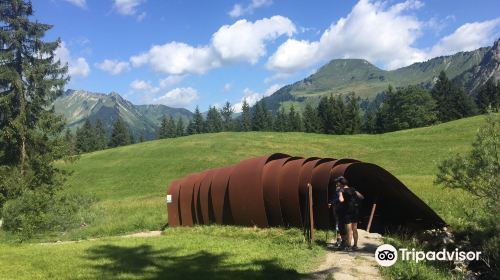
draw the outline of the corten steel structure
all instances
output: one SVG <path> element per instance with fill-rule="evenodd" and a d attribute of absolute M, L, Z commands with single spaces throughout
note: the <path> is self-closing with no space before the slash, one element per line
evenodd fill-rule
<path fill-rule="evenodd" d="M 284 226 L 289 227 L 302 227 L 306 213 L 305 204 L 308 182 L 312 185 L 313 210 L 315 227 L 319 229 L 330 229 L 334 223 L 333 214 L 328 205 L 329 198 L 335 193 L 333 179 L 339 176 L 345 176 L 353 186 L 366 197 L 361 204 L 360 214 L 362 221 L 359 228 L 366 228 L 373 205 L 377 205 L 372 224 L 371 231 L 382 232 L 389 228 L 396 227 L 415 228 L 422 229 L 442 226 L 446 223 L 429 207 L 396 178 L 384 169 L 374 164 L 361 162 L 353 159 L 311 158 L 292 157 L 285 154 L 278 153 L 244 160 L 235 165 L 191 174 L 181 179 L 173 181 L 166 193 L 172 198 L 167 205 L 169 226 L 192 226 L 196 224 L 229 224 L 264 227 Z"/>

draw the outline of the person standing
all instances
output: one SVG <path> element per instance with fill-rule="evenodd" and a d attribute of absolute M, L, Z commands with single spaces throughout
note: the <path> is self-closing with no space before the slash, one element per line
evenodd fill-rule
<path fill-rule="evenodd" d="M 347 250 L 357 249 L 358 237 L 357 225 L 359 221 L 359 209 L 360 205 L 359 200 L 365 199 L 363 198 L 365 197 L 354 188 L 349 186 L 348 180 L 345 177 L 341 176 L 336 179 L 337 185 L 340 189 L 339 196 L 340 205 L 339 212 L 340 220 L 345 228 L 346 235 L 345 244 Z M 351 240 L 354 244 L 351 248 Z"/>

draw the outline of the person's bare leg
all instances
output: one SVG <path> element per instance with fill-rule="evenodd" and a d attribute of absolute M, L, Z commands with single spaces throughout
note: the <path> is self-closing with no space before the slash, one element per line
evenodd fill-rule
<path fill-rule="evenodd" d="M 353 237 L 352 224 L 348 223 L 350 224 L 346 224 L 346 245 L 347 247 L 351 247 L 351 241 Z"/>
<path fill-rule="evenodd" d="M 354 243 L 353 246 L 356 247 L 357 247 L 358 241 L 358 236 L 357 223 L 352 223 L 352 230 Z"/>

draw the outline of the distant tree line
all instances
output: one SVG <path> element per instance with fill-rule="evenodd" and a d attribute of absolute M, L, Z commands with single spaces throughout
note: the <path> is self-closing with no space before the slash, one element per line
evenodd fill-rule
<path fill-rule="evenodd" d="M 293 105 L 283 106 L 275 113 L 268 109 L 264 100 L 259 101 L 251 108 L 245 99 L 242 105 L 241 112 L 236 118 L 234 108 L 230 102 L 226 102 L 221 110 L 211 105 L 205 115 L 196 106 L 192 119 L 186 123 L 182 117 L 163 116 L 156 134 L 157 139 L 174 138 L 188 135 L 229 131 L 262 131 L 318 133 L 342 135 L 362 133 L 381 133 L 426 126 L 458 119 L 490 111 L 498 112 L 500 105 L 500 82 L 496 83 L 491 79 L 480 88 L 475 96 L 469 95 L 461 88 L 453 84 L 447 77 L 445 73 L 441 72 L 435 84 L 430 90 L 418 85 L 396 88 L 391 86 L 372 100 L 362 100 L 353 94 L 322 96 L 316 106 L 307 103 L 301 111 Z M 81 128 L 77 129 L 75 137 L 67 130 L 66 141 L 74 144 L 75 153 L 83 153 L 131 144 L 136 141 L 121 118 L 114 123 L 111 135 L 107 136 L 102 123 L 98 118 L 93 125 L 88 119 Z M 144 141 L 144 137 L 140 136 L 139 142 Z"/>

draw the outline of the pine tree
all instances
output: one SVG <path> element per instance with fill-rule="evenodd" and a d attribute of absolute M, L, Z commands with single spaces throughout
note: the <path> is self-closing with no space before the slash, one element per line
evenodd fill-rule
<path fill-rule="evenodd" d="M 318 115 L 323 133 L 330 134 L 334 133 L 334 127 L 333 129 L 334 119 L 334 107 L 333 109 L 334 101 L 333 96 L 327 97 L 323 96 L 320 100 L 317 111 L 318 111 Z"/>
<path fill-rule="evenodd" d="M 498 112 L 500 108 L 500 79 L 496 86 L 492 77 L 484 85 L 480 87 L 478 93 L 476 97 L 476 103 L 478 108 L 481 113 L 487 113 L 489 109 L 494 112 Z"/>
<path fill-rule="evenodd" d="M 262 100 L 258 102 L 262 105 L 261 106 L 263 121 L 263 130 L 266 131 L 271 131 L 273 127 L 273 116 L 269 110 L 267 108 L 266 104 L 264 100 Z"/>
<path fill-rule="evenodd" d="M 166 138 L 175 138 L 177 134 L 177 131 L 176 124 L 172 116 L 169 116 L 166 126 L 165 134 Z"/>
<path fill-rule="evenodd" d="M 306 104 L 303 115 L 303 120 L 304 128 L 305 132 L 312 133 L 316 133 L 320 132 L 320 122 L 317 111 L 318 110 L 314 110 L 312 106 L 310 104 Z"/>
<path fill-rule="evenodd" d="M 302 131 L 302 120 L 300 114 L 295 111 L 295 108 L 293 104 L 292 104 L 289 111 L 288 116 L 288 125 L 289 131 Z"/>
<path fill-rule="evenodd" d="M 260 101 L 255 104 L 252 117 L 252 130 L 257 131 L 264 131 L 266 127 L 266 114 L 263 107 L 261 102 Z"/>
<path fill-rule="evenodd" d="M 89 119 L 86 119 L 83 126 L 82 127 L 77 129 L 76 134 L 76 148 L 79 153 L 84 153 L 91 152 L 96 150 L 96 139 L 93 127 Z"/>
<path fill-rule="evenodd" d="M 95 142 L 95 150 L 102 150 L 107 148 L 107 143 L 109 142 L 107 138 L 105 129 L 103 124 L 100 118 L 97 118 L 95 122 L 94 132 Z"/>
<path fill-rule="evenodd" d="M 62 139 L 64 127 L 64 122 L 62 117 L 55 114 L 51 106 L 52 102 L 63 93 L 64 86 L 68 80 L 66 75 L 67 67 L 62 67 L 59 61 L 55 61 L 54 52 L 59 45 L 61 41 L 46 42 L 42 40 L 46 32 L 53 26 L 30 20 L 33 14 L 31 1 L 3 1 L 0 5 L 0 62 L 0 165 L 4 165 L 18 169 L 21 176 L 25 179 L 28 173 L 37 179 L 30 180 L 30 189 L 36 189 L 42 185 L 53 187 L 58 186 L 56 177 L 62 173 L 52 165 L 56 160 L 65 156 L 63 152 L 65 145 Z"/>
<path fill-rule="evenodd" d="M 206 132 L 211 133 L 221 132 L 223 128 L 223 121 L 221 116 L 219 112 L 215 106 L 213 107 L 209 107 L 206 120 L 205 125 Z"/>
<path fill-rule="evenodd" d="M 75 136 L 68 127 L 65 132 L 64 139 L 64 141 L 67 145 L 69 150 L 69 154 L 72 155 L 76 154 L 76 148 L 75 143 L 76 145 Z"/>
<path fill-rule="evenodd" d="M 231 131 L 233 128 L 233 123 L 232 116 L 234 112 L 234 111 L 230 103 L 230 102 L 227 101 L 221 111 L 221 115 L 223 120 L 223 130 L 226 131 Z"/>
<path fill-rule="evenodd" d="M 145 141 L 144 135 L 142 132 L 139 138 L 139 143 L 141 143 Z"/>
<path fill-rule="evenodd" d="M 204 132 L 205 130 L 204 125 L 204 121 L 203 116 L 200 111 L 198 107 L 199 106 L 197 106 L 194 113 L 192 123 L 193 126 L 192 131 L 193 133 L 191 134 L 199 134 Z"/>
<path fill-rule="evenodd" d="M 179 117 L 176 124 L 176 137 L 180 137 L 185 135 L 185 130 L 184 123 L 181 117 Z"/>
<path fill-rule="evenodd" d="M 341 95 L 337 95 L 335 99 L 332 96 L 330 102 L 333 109 L 332 112 L 333 126 L 332 124 L 333 132 L 334 134 L 341 135 L 346 134 L 347 129 L 346 124 L 346 110 L 345 106 L 344 99 Z"/>
<path fill-rule="evenodd" d="M 131 143 L 131 135 L 128 130 L 123 120 L 119 117 L 120 118 L 117 118 L 113 125 L 109 146 L 112 147 L 116 147 L 123 146 L 127 145 Z"/>
<path fill-rule="evenodd" d="M 166 115 L 164 115 L 161 120 L 160 125 L 157 131 L 157 139 L 162 139 L 166 138 L 167 123 L 168 121 L 166 117 Z"/>
<path fill-rule="evenodd" d="M 250 131 L 252 128 L 252 117 L 250 113 L 250 107 L 246 100 L 246 98 L 243 102 L 242 106 L 241 125 L 241 131 Z"/>
<path fill-rule="evenodd" d="M 450 80 L 447 77 L 444 71 L 441 71 L 437 81 L 431 92 L 433 98 L 436 100 L 438 113 L 438 119 L 443 122 L 449 121 L 473 115 L 475 111 L 474 103 L 469 95 L 468 95 L 460 88 L 452 84 Z"/>
<path fill-rule="evenodd" d="M 347 96 L 347 100 L 345 116 L 345 121 L 346 131 L 344 131 L 348 134 L 355 134 L 360 132 L 361 126 L 360 104 L 360 98 L 356 96 L 352 93 Z"/>
<path fill-rule="evenodd" d="M 276 114 L 274 125 L 274 131 L 285 132 L 283 131 L 288 131 L 288 129 L 287 125 L 288 125 L 287 121 L 287 117 L 283 105 L 278 111 Z"/>

